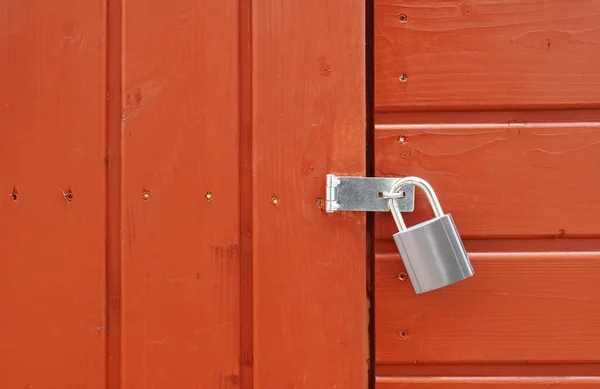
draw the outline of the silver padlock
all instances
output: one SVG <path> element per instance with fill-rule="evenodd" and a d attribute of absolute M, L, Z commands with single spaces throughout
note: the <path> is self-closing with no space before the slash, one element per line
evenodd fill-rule
<path fill-rule="evenodd" d="M 444 214 L 436 195 L 429 183 L 419 177 L 406 177 L 398 180 L 388 193 L 383 194 L 388 199 L 389 207 L 399 230 L 393 237 L 415 291 L 418 294 L 441 288 L 473 276 L 474 272 L 466 251 L 451 215 Z M 424 191 L 435 214 L 435 218 L 407 228 L 397 205 L 395 199 L 401 197 L 401 189 L 408 185 L 413 185 Z"/>

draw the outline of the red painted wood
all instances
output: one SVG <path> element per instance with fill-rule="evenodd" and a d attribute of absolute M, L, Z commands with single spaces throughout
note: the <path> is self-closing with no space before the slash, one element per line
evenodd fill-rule
<path fill-rule="evenodd" d="M 239 96 L 238 0 L 214 1 L 175 0 L 170 2 L 132 0 L 123 3 L 123 92 L 122 125 L 123 147 L 122 262 L 122 388 L 237 388 L 240 380 L 240 324 L 239 312 L 240 278 Z"/>
<path fill-rule="evenodd" d="M 413 377 L 381 378 L 377 380 L 376 389 L 477 389 L 481 388 L 490 389 L 540 389 L 545 388 L 578 389 L 582 388 L 587 389 L 596 388 L 600 383 L 600 377 L 564 377 L 550 376 L 548 377 Z"/>
<path fill-rule="evenodd" d="M 463 239 L 463 243 L 468 252 L 478 253 L 527 252 L 560 252 L 583 251 L 600 251 L 600 239 L 596 238 L 584 239 L 539 238 L 535 239 L 520 239 L 516 238 L 510 239 L 504 239 L 491 238 L 487 239 Z M 387 235 L 386 240 L 377 240 L 375 245 L 377 253 L 397 253 L 397 247 L 391 237 L 391 235 Z"/>
<path fill-rule="evenodd" d="M 365 175 L 365 3 L 359 0 L 340 9 L 338 2 L 310 0 L 283 7 L 274 1 L 107 0 L 90 3 L 67 0 L 45 4 L 37 1 L 5 2 L 0 22 L 0 54 L 9 60 L 0 63 L 0 111 L 5 131 L 1 131 L 0 192 L 7 196 L 0 199 L 0 292 L 7 297 L 0 320 L 0 388 L 256 388 L 287 387 L 366 388 L 369 355 L 366 283 L 366 227 L 364 214 L 325 215 L 321 207 L 325 173 Z"/>
<path fill-rule="evenodd" d="M 600 364 L 576 364 L 568 363 L 553 363 L 535 364 L 529 363 L 525 364 L 513 363 L 489 364 L 448 364 L 444 363 L 434 364 L 388 364 L 376 366 L 376 377 L 383 377 L 412 376 L 431 377 L 441 376 L 456 377 L 534 377 L 567 376 L 573 377 L 580 376 L 600 376 Z"/>
<path fill-rule="evenodd" d="M 424 120 L 423 124 L 381 124 L 376 131 L 376 167 L 378 175 L 391 176 L 414 175 L 425 178 L 434 186 L 445 212 L 453 215 L 463 237 L 600 237 L 600 204 L 597 200 L 600 184 L 597 167 L 600 163 L 600 121 L 529 122 L 504 122 L 484 116 L 480 122 L 468 123 L 466 115 L 453 117 L 459 124 L 451 123 L 449 118 L 435 124 Z M 390 238 L 396 229 L 391 217 L 387 215 L 378 215 L 377 238 Z M 416 213 L 406 216 L 411 223 L 427 218 L 432 214 L 423 196 L 419 194 Z M 471 121 L 479 115 L 474 113 Z"/>
<path fill-rule="evenodd" d="M 376 354 L 378 363 L 495 363 L 499 362 L 524 363 L 578 363 L 600 362 L 600 341 L 596 335 L 600 330 L 600 313 L 596 297 L 600 292 L 600 252 L 573 252 L 569 253 L 518 253 L 470 254 L 476 276 L 452 286 L 422 295 L 415 295 L 408 279 L 400 282 L 398 275 L 405 272 L 397 254 L 379 255 L 376 261 Z"/>
<path fill-rule="evenodd" d="M 253 147 L 253 194 L 254 388 L 367 388 L 368 348 L 366 278 L 365 215 L 360 213 L 324 214 L 318 204 L 324 197 L 325 173 L 365 175 L 365 106 L 364 1 L 355 1 L 342 4 L 334 0 L 310 0 L 286 2 L 259 0 L 254 2 Z"/>
<path fill-rule="evenodd" d="M 106 388 L 105 239 L 106 234 L 105 169 L 105 49 L 103 3 L 65 0 L 57 2 L 37 1 L 3 1 L 0 10 L 0 221 L 0 388 L 78 388 L 101 389 Z"/>
<path fill-rule="evenodd" d="M 600 3 L 594 0 L 503 0 L 497 1 L 475 0 L 436 0 L 424 2 L 420 0 L 375 0 L 375 63 L 376 105 L 378 110 L 461 110 L 541 108 L 588 107 L 598 108 L 600 104 L 600 76 L 597 71 L 600 66 L 600 56 L 595 47 L 600 41 Z"/>

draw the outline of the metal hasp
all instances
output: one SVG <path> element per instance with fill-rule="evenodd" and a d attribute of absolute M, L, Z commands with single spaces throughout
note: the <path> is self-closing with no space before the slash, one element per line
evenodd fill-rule
<path fill-rule="evenodd" d="M 374 177 L 338 176 L 329 173 L 326 178 L 326 212 L 347 211 L 369 211 L 384 212 L 390 210 L 387 200 L 383 198 L 383 193 L 389 192 L 394 185 L 400 178 Z M 396 203 L 401 212 L 412 212 L 414 209 L 414 186 L 408 185 L 402 188 L 404 196 L 396 199 Z"/>

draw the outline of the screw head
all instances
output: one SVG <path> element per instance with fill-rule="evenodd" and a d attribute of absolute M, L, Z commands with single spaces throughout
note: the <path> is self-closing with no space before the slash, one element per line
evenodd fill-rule
<path fill-rule="evenodd" d="M 407 278 L 407 274 L 405 273 L 401 273 L 398 275 L 398 279 L 401 281 L 405 281 Z"/>
<path fill-rule="evenodd" d="M 401 74 L 399 77 L 399 81 L 403 82 L 407 82 L 408 78 L 409 77 L 405 74 Z"/>
<path fill-rule="evenodd" d="M 142 194 L 142 198 L 145 200 L 149 200 L 150 196 L 150 192 L 147 190 L 145 190 Z"/>
<path fill-rule="evenodd" d="M 402 144 L 406 143 L 406 136 L 402 135 L 397 138 L 399 143 Z"/>
<path fill-rule="evenodd" d="M 403 331 L 399 331 L 398 333 L 401 338 L 403 338 L 407 337 L 408 333 L 406 330 L 401 330 Z"/>
<path fill-rule="evenodd" d="M 398 20 L 402 23 L 406 23 L 408 20 L 408 18 L 406 14 L 401 14 L 397 16 Z"/>
<path fill-rule="evenodd" d="M 211 200 L 213 196 L 211 192 L 209 191 L 207 191 L 205 195 L 206 200 Z"/>
<path fill-rule="evenodd" d="M 271 199 L 271 203 L 274 205 L 278 205 L 280 201 L 278 197 L 277 196 L 273 196 Z"/>

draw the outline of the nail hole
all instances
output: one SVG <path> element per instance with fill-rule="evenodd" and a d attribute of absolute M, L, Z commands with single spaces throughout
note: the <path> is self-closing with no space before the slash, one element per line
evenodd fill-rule
<path fill-rule="evenodd" d="M 381 192 L 377 192 L 379 193 L 377 194 L 379 198 L 383 198 L 383 192 L 379 191 Z"/>
<path fill-rule="evenodd" d="M 401 74 L 399 77 L 399 80 L 402 82 L 406 82 L 408 78 L 409 77 L 405 74 Z"/>
<path fill-rule="evenodd" d="M 402 338 L 408 337 L 407 336 L 408 334 L 406 330 L 403 330 L 399 332 L 399 336 Z"/>
<path fill-rule="evenodd" d="M 10 197 L 13 201 L 17 201 L 18 199 L 18 193 L 15 187 L 13 187 L 13 189 L 10 195 Z"/>
<path fill-rule="evenodd" d="M 407 15 L 403 14 L 399 14 L 401 15 L 398 15 L 398 20 L 402 23 L 406 23 L 408 19 Z"/>
<path fill-rule="evenodd" d="M 407 274 L 405 273 L 401 273 L 398 275 L 398 279 L 401 281 L 405 281 L 407 278 Z"/>

